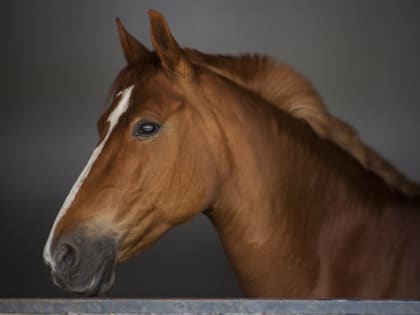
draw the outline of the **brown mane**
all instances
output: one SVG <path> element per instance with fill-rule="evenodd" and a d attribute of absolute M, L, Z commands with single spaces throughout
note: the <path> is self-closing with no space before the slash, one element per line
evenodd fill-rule
<path fill-rule="evenodd" d="M 193 49 L 185 49 L 185 51 L 194 62 L 219 74 L 254 92 L 277 107 L 306 122 L 319 136 L 332 142 L 349 154 L 365 168 L 383 179 L 390 189 L 397 191 L 407 196 L 420 196 L 420 186 L 406 179 L 395 167 L 385 160 L 369 146 L 363 143 L 354 129 L 345 122 L 335 117 L 329 113 L 318 93 L 307 79 L 287 64 L 278 62 L 267 56 L 259 54 L 235 56 L 205 54 Z"/>

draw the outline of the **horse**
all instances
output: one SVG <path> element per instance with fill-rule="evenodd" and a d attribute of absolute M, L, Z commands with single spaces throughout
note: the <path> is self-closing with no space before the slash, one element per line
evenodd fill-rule
<path fill-rule="evenodd" d="M 420 298 L 420 187 L 405 177 L 371 148 L 362 142 L 354 129 L 329 113 L 312 84 L 301 74 L 288 65 L 262 55 L 213 55 L 180 46 L 172 34 L 164 16 L 150 9 L 150 36 L 154 51 L 150 51 L 126 30 L 118 18 L 117 25 L 121 45 L 127 64 L 117 77 L 111 88 L 109 106 L 98 121 L 99 142 L 56 217 L 43 252 L 44 260 L 51 269 L 53 281 L 62 288 L 87 296 L 102 295 L 113 286 L 115 266 L 147 248 L 172 227 L 186 222 L 199 213 L 205 214 L 215 227 L 244 294 L 249 297 L 282 298 Z"/>

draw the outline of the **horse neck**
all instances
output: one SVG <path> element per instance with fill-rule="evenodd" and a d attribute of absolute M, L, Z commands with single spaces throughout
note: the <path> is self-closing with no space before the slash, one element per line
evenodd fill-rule
<path fill-rule="evenodd" d="M 230 144 L 233 170 L 230 176 L 225 180 L 220 197 L 208 214 L 220 234 L 222 242 L 246 294 L 252 296 L 272 296 L 290 297 L 309 296 L 316 285 L 319 269 L 318 241 L 329 222 L 336 222 L 339 226 L 344 219 L 349 228 L 363 220 L 370 220 L 380 215 L 392 198 L 387 186 L 377 177 L 367 172 L 355 161 L 339 148 L 319 138 L 302 122 L 276 109 L 251 95 L 244 95 L 233 98 L 237 100 L 246 100 L 241 104 L 230 104 L 236 122 L 240 121 L 243 125 L 227 131 Z M 226 121 L 224 126 L 231 126 L 235 123 Z"/>

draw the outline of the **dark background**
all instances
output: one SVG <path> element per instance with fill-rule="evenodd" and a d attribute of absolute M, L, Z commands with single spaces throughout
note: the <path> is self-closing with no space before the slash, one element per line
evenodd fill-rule
<path fill-rule="evenodd" d="M 237 53 L 244 52 L 263 52 L 292 64 L 313 81 L 333 113 L 349 122 L 358 129 L 362 137 L 413 179 L 420 182 L 420 104 L 418 95 L 420 90 L 420 2 L 416 1 L 200 1 L 75 1 L 1 1 L 0 34 L 1 38 L 0 63 L 1 188 L 0 199 L 0 297 L 48 297 L 71 296 L 54 287 L 42 262 L 42 250 L 57 211 L 86 162 L 97 140 L 95 126 L 111 82 L 124 63 L 117 36 L 114 18 L 120 16 L 127 28 L 150 48 L 147 9 L 154 8 L 165 14 L 177 39 L 181 44 L 209 52 Z M 118 268 L 116 285 L 109 297 L 237 297 L 241 294 L 213 228 L 204 216 L 198 216 L 194 221 L 173 230 L 151 248 Z"/>

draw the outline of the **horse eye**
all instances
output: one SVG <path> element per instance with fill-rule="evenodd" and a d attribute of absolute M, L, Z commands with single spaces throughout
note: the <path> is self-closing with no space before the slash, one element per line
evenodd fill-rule
<path fill-rule="evenodd" d="M 139 137 L 150 137 L 155 135 L 159 132 L 160 126 L 158 123 L 150 121 L 140 121 L 137 125 L 134 130 L 134 136 Z"/>

